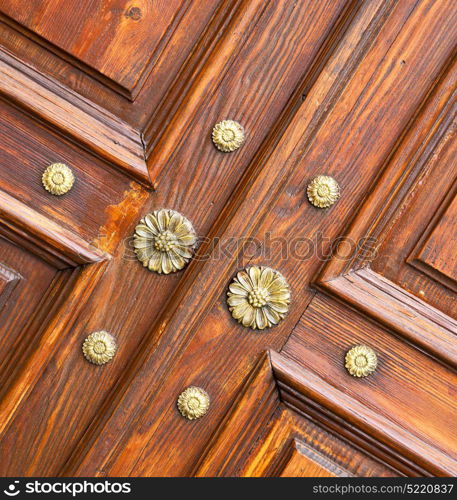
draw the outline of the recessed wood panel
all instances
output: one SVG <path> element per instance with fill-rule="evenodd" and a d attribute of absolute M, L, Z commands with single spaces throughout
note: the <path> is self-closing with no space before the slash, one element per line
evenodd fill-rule
<path fill-rule="evenodd" d="M 40 213 L 89 240 L 102 237 L 98 229 L 104 225 L 108 217 L 107 206 L 118 204 L 128 196 L 127 192 L 131 189 L 129 180 L 95 157 L 57 136 L 19 110 L 4 101 L 0 101 L 0 130 L 3 140 L 0 156 L 1 189 Z M 73 188 L 63 196 L 55 196 L 44 189 L 42 182 L 42 175 L 47 166 L 53 163 L 66 163 L 72 170 L 75 177 Z"/>
<path fill-rule="evenodd" d="M 21 278 L 19 274 L 2 263 L 0 261 L 0 312 Z"/>
<path fill-rule="evenodd" d="M 410 446 L 411 451 L 418 450 L 423 446 L 423 453 L 429 462 L 428 467 L 436 473 L 444 474 L 457 472 L 457 433 L 455 415 L 457 410 L 456 398 L 457 377 L 453 371 L 441 365 L 342 304 L 325 297 L 317 296 L 309 306 L 283 349 L 282 353 L 321 378 L 348 397 L 347 403 L 350 407 L 350 399 L 362 403 L 367 409 L 379 415 L 379 420 L 371 422 L 372 426 L 387 427 L 390 421 L 405 431 L 404 440 L 399 436 L 391 435 L 401 445 Z M 365 378 L 352 377 L 345 368 L 345 353 L 352 347 L 359 344 L 369 345 L 378 355 L 378 367 L 373 374 Z M 365 419 L 368 424 L 372 417 L 365 415 Z M 416 461 L 421 460 L 419 452 Z"/>
<path fill-rule="evenodd" d="M 332 463 L 298 440 L 294 440 L 290 446 L 290 450 L 283 465 L 280 475 L 282 477 L 344 477 L 349 475 L 344 471 L 336 467 Z"/>
<path fill-rule="evenodd" d="M 27 331 L 27 327 L 32 321 L 38 309 L 56 276 L 57 270 L 32 254 L 13 244 L 0 236 L 0 367 L 0 379 L 4 384 L 9 375 L 4 369 L 11 368 L 7 362 L 17 354 L 26 350 L 27 345 L 33 341 L 33 331 Z"/>
<path fill-rule="evenodd" d="M 456 277 L 456 218 L 457 204 L 454 197 L 457 179 L 456 114 L 456 97 L 452 93 L 448 101 L 442 100 L 442 92 L 453 93 L 455 88 L 454 76 L 457 71 L 455 64 L 450 70 L 424 114 L 433 116 L 435 103 L 440 103 L 443 107 L 432 126 L 424 147 L 415 152 L 408 167 L 409 177 L 405 175 L 403 181 L 409 184 L 407 188 L 398 185 L 395 190 L 401 192 L 402 200 L 397 207 L 390 215 L 390 222 L 378 237 L 376 257 L 371 263 L 372 268 L 378 273 L 414 294 L 420 299 L 450 316 L 456 318 L 455 310 L 457 288 Z M 409 144 L 406 140 L 390 168 L 401 168 L 397 161 L 403 162 L 404 154 L 408 152 Z M 413 126 L 410 137 L 415 140 L 415 134 L 424 134 L 430 129 Z"/>
<path fill-rule="evenodd" d="M 281 405 L 269 424 L 265 433 L 260 439 L 251 438 L 255 445 L 250 452 L 240 473 L 244 477 L 262 477 L 269 476 L 292 477 L 338 477 L 365 476 L 386 477 L 399 475 L 396 472 L 374 460 L 338 437 L 327 432 L 314 422 L 291 410 Z"/>
<path fill-rule="evenodd" d="M 30 0 L 25 9 L 22 0 L 4 0 L 1 5 L 2 12 L 47 41 L 131 92 L 141 79 L 142 75 L 163 49 L 190 3 L 182 0 L 110 0 L 106 1 L 90 0 L 81 2 L 74 0 L 60 0 L 51 2 L 44 0 Z M 201 4 L 201 8 L 206 9 L 210 8 L 210 3 L 217 5 L 218 2 L 205 2 Z"/>
<path fill-rule="evenodd" d="M 445 276 L 455 283 L 456 290 L 457 288 L 457 254 L 456 250 L 457 246 L 457 198 L 455 197 L 447 209 L 437 222 L 431 233 L 426 240 L 417 256 L 421 261 Z"/>

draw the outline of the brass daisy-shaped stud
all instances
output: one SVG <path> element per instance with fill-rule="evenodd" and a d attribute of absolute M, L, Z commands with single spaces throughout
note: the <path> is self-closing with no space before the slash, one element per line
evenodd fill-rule
<path fill-rule="evenodd" d="M 289 287 L 285 279 L 279 272 L 267 267 L 252 266 L 238 273 L 229 286 L 227 302 L 233 317 L 245 327 L 262 330 L 277 324 L 283 319 L 288 311 L 290 302 L 290 292 Z"/>
<path fill-rule="evenodd" d="M 239 148 L 243 143 L 245 139 L 244 127 L 239 123 L 232 120 L 224 120 L 215 125 L 212 132 L 212 139 L 216 148 L 223 152 L 232 152 Z"/>
<path fill-rule="evenodd" d="M 75 179 L 71 169 L 66 165 L 62 163 L 55 163 L 48 166 L 45 170 L 42 176 L 42 183 L 45 189 L 52 194 L 59 196 L 65 194 L 72 188 Z"/>
<path fill-rule="evenodd" d="M 197 237 L 191 222 L 176 211 L 168 209 L 160 209 L 146 215 L 135 228 L 134 240 L 133 244 L 137 257 L 149 270 L 162 274 L 168 274 L 182 269 L 191 258 L 197 241 Z"/>
<path fill-rule="evenodd" d="M 311 181 L 307 188 L 307 192 L 308 198 L 311 204 L 319 208 L 327 208 L 334 204 L 338 199 L 340 195 L 340 191 L 338 183 L 331 176 L 319 175 Z"/>
<path fill-rule="evenodd" d="M 82 347 L 83 353 L 86 359 L 92 363 L 99 365 L 102 365 L 110 361 L 115 355 L 117 348 L 115 339 L 112 335 L 105 331 L 98 331 L 88 336 L 85 340 Z"/>
<path fill-rule="evenodd" d="M 192 420 L 200 418 L 207 413 L 210 403 L 210 398 L 206 391 L 198 387 L 190 386 L 181 393 L 178 398 L 177 405 L 180 412 L 186 419 Z"/>
<path fill-rule="evenodd" d="M 346 353 L 345 360 L 345 366 L 347 370 L 352 376 L 359 377 L 364 377 L 369 375 L 375 371 L 377 366 L 377 357 L 375 352 L 370 347 L 363 345 L 358 345 L 353 347 Z"/>

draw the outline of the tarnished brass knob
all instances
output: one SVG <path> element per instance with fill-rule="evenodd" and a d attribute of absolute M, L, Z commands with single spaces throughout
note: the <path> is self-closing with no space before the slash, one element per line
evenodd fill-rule
<path fill-rule="evenodd" d="M 231 120 L 224 120 L 215 125 L 212 132 L 212 139 L 216 148 L 223 152 L 232 152 L 239 148 L 243 143 L 245 139 L 245 134 L 243 126 L 238 122 Z"/>
<path fill-rule="evenodd" d="M 105 331 L 99 331 L 93 333 L 86 338 L 83 344 L 82 350 L 85 357 L 90 362 L 98 365 L 102 365 L 110 361 L 116 353 L 117 347 L 115 339 L 112 335 Z"/>
<path fill-rule="evenodd" d="M 178 271 L 183 268 L 191 258 L 197 242 L 197 236 L 191 222 L 176 211 L 169 209 L 161 209 L 148 214 L 142 219 L 135 229 L 134 239 L 133 243 L 137 257 L 149 270 L 162 274 L 167 274 Z"/>
<path fill-rule="evenodd" d="M 74 183 L 75 178 L 71 169 L 66 165 L 62 163 L 55 163 L 48 166 L 45 170 L 42 176 L 42 184 L 47 191 L 54 195 L 60 196 L 70 191 Z"/>
<path fill-rule="evenodd" d="M 200 418 L 206 414 L 209 408 L 210 402 L 209 394 L 201 388 L 193 386 L 190 386 L 181 393 L 178 398 L 177 405 L 180 412 L 186 419 L 192 420 Z"/>
<path fill-rule="evenodd" d="M 373 349 L 364 345 L 358 345 L 353 347 L 346 353 L 345 360 L 345 367 L 350 374 L 355 377 L 366 377 L 375 371 L 377 367 L 377 356 Z"/>
<path fill-rule="evenodd" d="M 311 204 L 319 208 L 326 208 L 331 206 L 339 199 L 340 193 L 339 185 L 331 176 L 319 175 L 311 181 L 307 188 L 307 192 L 308 198 Z"/>
<path fill-rule="evenodd" d="M 229 287 L 227 302 L 233 317 L 245 327 L 262 330 L 278 324 L 285 316 L 289 309 L 290 297 L 289 287 L 285 279 L 279 272 L 267 267 L 252 266 L 242 271 L 238 272 Z"/>

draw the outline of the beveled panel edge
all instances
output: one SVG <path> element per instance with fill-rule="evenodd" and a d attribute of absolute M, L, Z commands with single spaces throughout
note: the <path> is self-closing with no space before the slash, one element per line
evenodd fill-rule
<path fill-rule="evenodd" d="M 457 333 L 457 321 L 417 297 L 369 268 L 365 267 L 342 275 L 328 281 L 320 280 L 314 284 L 318 289 L 333 296 L 360 311 L 369 315 L 382 324 L 398 333 L 409 342 L 428 354 L 453 368 L 457 368 L 457 345 L 455 341 Z"/>
<path fill-rule="evenodd" d="M 230 9 L 229 16 L 225 16 L 223 29 L 219 38 L 215 37 L 213 46 L 208 46 L 204 62 L 192 76 L 191 82 L 184 92 L 178 75 L 168 94 L 168 98 L 163 100 L 164 106 L 160 107 L 151 117 L 144 130 L 144 137 L 146 157 L 153 179 L 157 179 L 171 160 L 189 131 L 199 111 L 201 104 L 205 102 L 207 97 L 216 91 L 262 17 L 267 6 L 266 2 L 239 0 L 237 6 Z M 331 34 L 320 48 L 318 53 L 303 76 L 302 81 L 290 99 L 277 123 L 265 141 L 265 145 L 269 145 L 272 139 L 279 131 L 283 132 L 292 120 L 298 103 L 302 102 L 301 96 L 311 88 L 319 76 L 322 69 L 330 59 L 360 7 L 360 3 L 355 0 L 350 0 L 333 26 Z M 159 134 L 154 134 L 155 126 L 154 122 L 158 119 L 162 121 Z M 256 155 L 260 157 L 266 154 L 263 145 Z M 173 110 L 165 109 L 169 101 L 176 105 Z M 208 128 L 209 133 L 216 123 L 211 123 Z M 385 6 L 383 10 L 388 11 L 390 6 Z M 199 95 L 199 100 L 195 100 L 194 95 Z M 375 36 L 373 31 L 369 37 Z M 217 55 L 223 53 L 223 58 Z"/>
<path fill-rule="evenodd" d="M 103 74 L 99 71 L 62 49 L 50 42 L 44 37 L 23 25 L 3 12 L 0 12 L 0 21 L 9 31 L 9 35 L 19 34 L 25 38 L 27 42 L 35 44 L 41 47 L 45 50 L 51 52 L 61 59 L 82 71 L 92 78 L 97 80 L 103 85 L 127 99 L 131 99 L 131 93 L 129 89 Z"/>
<path fill-rule="evenodd" d="M 305 146 L 309 147 L 310 142 L 338 101 L 339 94 L 351 78 L 388 17 L 391 8 L 383 2 L 378 2 L 381 6 L 373 11 L 367 19 L 363 19 L 352 27 L 351 35 L 356 37 L 357 43 L 356 57 L 353 52 L 344 53 L 346 64 L 342 70 L 342 63 L 330 58 L 328 64 L 332 68 L 336 65 L 339 70 L 320 73 L 320 77 L 311 79 L 310 85 L 324 86 L 323 99 L 307 99 L 299 105 L 306 110 L 306 131 L 297 138 L 291 133 L 301 122 L 297 113 L 293 113 L 294 117 L 286 131 L 281 130 L 281 139 L 278 146 L 291 143 L 287 150 L 288 157 L 294 159 L 288 163 L 284 162 L 286 168 L 281 167 L 275 175 L 268 173 L 268 195 L 262 203 L 258 219 L 263 220 L 276 200 L 277 194 L 293 170 L 298 160 L 292 155 L 300 147 L 302 157 Z M 180 304 L 180 308 L 186 312 L 186 319 L 179 317 L 179 324 L 174 317 L 174 308 L 166 308 L 158 321 L 167 323 L 167 330 L 173 332 L 176 353 L 194 332 L 194 327 L 210 307 L 233 272 L 233 263 L 231 258 L 220 262 L 217 267 L 204 265 L 201 259 L 194 260 L 186 271 L 186 280 L 188 287 L 184 289 L 179 288 L 172 301 Z M 97 450 L 97 460 L 101 458 L 99 466 L 104 471 L 109 468 L 108 462 L 118 450 L 114 450 L 106 431 L 113 428 L 113 424 L 121 414 L 121 407 L 123 416 L 129 413 L 123 407 L 132 385 L 124 382 L 118 388 L 118 394 L 122 391 L 122 397 L 117 398 L 109 416 L 96 419 L 88 430 L 87 434 L 77 447 L 60 474 L 65 475 L 85 475 L 91 467 L 94 450 Z M 249 177 L 249 182 L 241 182 L 232 203 L 214 225 L 209 237 L 214 238 L 222 231 L 230 232 L 219 223 L 229 214 L 229 220 L 233 221 L 234 207 L 239 208 L 241 199 L 245 199 L 253 181 Z M 237 234 L 251 236 L 251 224 L 247 218 L 243 217 L 243 223 L 237 229 Z M 195 282 L 211 282 L 210 290 L 200 296 L 195 294 Z M 140 359 L 134 376 L 138 377 L 148 360 L 146 356 Z M 118 449 L 123 445 L 124 435 L 122 431 L 115 436 Z M 252 171 L 257 173 L 259 158 L 253 162 Z M 154 341 L 159 341 L 164 334 L 163 328 Z M 265 182 L 259 175 L 255 182 L 261 184 Z M 202 244 L 201 255 L 209 249 Z M 162 382 L 154 374 L 154 384 Z M 172 362 L 162 358 L 161 364 Z M 312 115 L 312 123 L 307 120 Z M 344 42 L 337 46 L 344 47 Z M 327 74 L 334 75 L 330 79 Z"/>
<path fill-rule="evenodd" d="M 5 304 L 14 289 L 18 283 L 22 278 L 20 274 L 0 262 L 0 311 Z"/>
<path fill-rule="evenodd" d="M 109 254 L 99 250 L 74 233 L 66 229 L 50 219 L 24 204 L 20 201 L 0 190 L 0 233 L 15 243 L 31 251 L 58 269 L 61 269 L 99 262 L 110 259 Z"/>
<path fill-rule="evenodd" d="M 457 294 L 457 281 L 451 275 L 447 274 L 442 270 L 436 267 L 427 260 L 427 246 L 435 231 L 445 215 L 450 208 L 457 194 L 457 184 L 448 192 L 445 198 L 437 209 L 434 216 L 429 223 L 427 227 L 419 239 L 406 260 L 407 263 L 432 279 L 442 284 Z"/>
<path fill-rule="evenodd" d="M 400 475 L 415 476 L 448 476 L 456 474 L 457 464 L 442 452 L 375 412 L 363 405 L 280 353 L 269 350 L 263 354 L 248 378 L 234 403 L 210 440 L 192 474 L 198 477 L 214 477 L 237 476 L 245 464 L 246 448 L 252 446 L 251 437 L 268 431 L 268 424 L 281 404 L 316 423 L 322 428 L 377 460 Z M 276 461 L 274 471 L 278 471 Z"/>
<path fill-rule="evenodd" d="M 289 442 L 289 444 L 284 450 L 271 474 L 272 476 L 291 477 L 289 476 L 284 476 L 283 472 L 292 461 L 299 456 L 300 456 L 314 463 L 331 474 L 338 477 L 354 477 L 354 475 L 350 472 L 336 463 L 331 461 L 320 452 L 314 449 L 299 438 L 295 437 Z"/>
<path fill-rule="evenodd" d="M 54 352 L 67 338 L 68 333 L 95 290 L 106 270 L 109 260 L 103 260 L 95 264 L 67 270 L 59 273 L 54 285 L 58 291 L 56 295 L 57 299 L 52 302 L 50 309 L 41 314 L 36 315 L 33 322 L 37 322 L 44 327 L 39 335 L 39 339 L 30 346 L 21 365 L 21 370 L 14 374 L 13 383 L 1 389 L 5 389 L 0 400 L 0 441 L 14 422 L 15 415 L 22 411 L 22 404 L 27 400 L 28 396 L 40 379 L 40 377 L 48 365 L 52 361 Z"/>
<path fill-rule="evenodd" d="M 452 123 L 457 96 L 456 82 L 457 62 L 452 55 L 442 67 L 436 80 L 385 162 L 377 181 L 372 188 L 359 211 L 342 234 L 349 241 L 367 240 L 350 259 L 341 259 L 337 256 L 332 258 L 323 265 L 312 282 L 313 287 L 368 315 L 399 334 L 411 344 L 453 369 L 457 366 L 457 347 L 454 342 L 457 329 L 456 321 L 389 280 L 371 270 L 370 265 L 375 258 L 379 247 L 382 243 L 385 231 L 403 205 L 408 193 L 416 181 L 424 165 L 440 143 L 444 133 Z M 398 311 L 401 316 L 393 319 L 388 303 Z M 420 329 L 414 318 L 417 314 L 421 325 L 427 325 L 427 329 Z M 407 262 L 415 267 L 413 262 Z"/>
<path fill-rule="evenodd" d="M 327 430 L 345 439 L 358 448 L 398 471 L 409 476 L 454 476 L 457 470 L 457 463 L 444 453 L 429 443 L 423 441 L 406 430 L 342 392 L 322 379 L 317 375 L 277 352 L 269 351 L 274 376 L 277 382 L 281 398 L 284 404 L 300 414 L 304 415 L 321 425 Z"/>
<path fill-rule="evenodd" d="M 250 448 L 251 443 L 247 437 L 259 432 L 270 420 L 280 404 L 278 392 L 271 368 L 270 359 L 268 353 L 263 353 L 239 393 L 237 398 L 209 441 L 206 447 L 193 471 L 192 476 L 201 477 L 211 477 L 236 476 L 238 471 L 244 464 L 242 448 Z M 260 400 L 263 404 L 258 404 Z"/>
<path fill-rule="evenodd" d="M 56 81 L 39 73 L 10 54 L 0 49 L 0 95 L 8 101 L 20 106 L 63 135 L 75 139 L 90 151 L 113 165 L 118 169 L 147 187 L 153 187 L 146 164 L 142 134 L 109 112 Z"/>

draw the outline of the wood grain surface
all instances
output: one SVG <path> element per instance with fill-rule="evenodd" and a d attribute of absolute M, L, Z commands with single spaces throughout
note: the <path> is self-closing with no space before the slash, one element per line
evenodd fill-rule
<path fill-rule="evenodd" d="M 455 117 L 457 6 L 452 0 L 313 0 L 124 1 L 32 0 L 25 10 L 17 0 L 3 0 L 0 9 L 0 277 L 0 476 L 332 476 L 456 475 L 455 434 L 456 293 L 455 252 Z M 133 228 L 146 213 L 163 208 L 175 209 L 191 221 L 199 237 L 197 253 L 185 270 L 167 276 L 150 272 L 137 261 L 132 244 Z M 226 304 L 227 287 L 237 271 L 249 265 L 266 265 L 283 273 L 293 294 L 288 316 L 276 327 L 255 333 L 233 320 Z M 112 362 L 99 367 L 86 362 L 80 348 L 87 335 L 103 329 L 114 335 L 119 348 Z M 379 369 L 367 379 L 351 378 L 344 368 L 344 352 L 356 343 L 368 343 L 379 355 Z M 213 125 L 226 118 L 242 123 L 247 138 L 241 148 L 229 154 L 219 152 L 210 141 Z M 317 209 L 307 201 L 306 186 L 318 174 L 332 175 L 340 185 L 341 199 L 328 209 Z M 61 197 L 51 196 L 41 185 L 42 170 L 52 162 L 68 163 L 77 178 L 73 190 Z M 176 409 L 177 396 L 189 385 L 201 386 L 210 396 L 210 410 L 201 420 L 187 421 Z"/>

